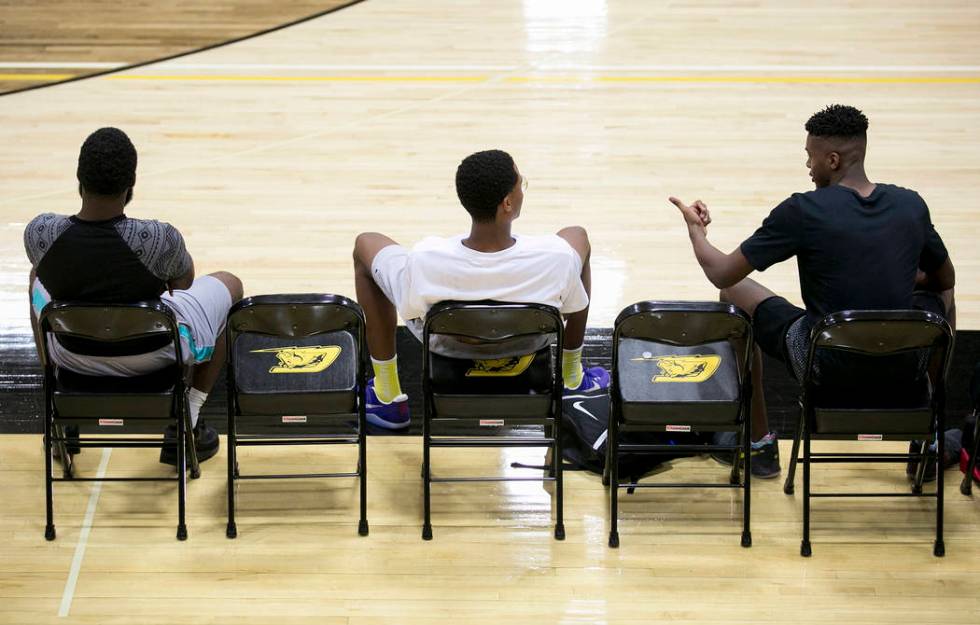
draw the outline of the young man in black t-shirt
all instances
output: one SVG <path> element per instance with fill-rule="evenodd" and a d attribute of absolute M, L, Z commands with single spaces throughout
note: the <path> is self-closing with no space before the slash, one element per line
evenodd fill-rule
<path fill-rule="evenodd" d="M 833 105 L 813 115 L 806 124 L 806 163 L 816 190 L 792 195 L 774 209 L 754 234 L 728 255 L 707 242 L 707 227 L 711 220 L 707 207 L 699 200 L 689 206 L 673 196 L 670 201 L 680 209 L 688 228 L 695 255 L 709 280 L 721 290 L 721 299 L 739 306 L 752 316 L 755 339 L 763 351 L 785 363 L 798 381 L 802 378 L 812 324 L 827 314 L 847 309 L 913 309 L 916 289 L 933 291 L 942 302 L 942 312 L 952 325 L 955 321 L 953 294 L 955 275 L 946 248 L 934 228 L 925 202 L 916 192 L 892 185 L 870 182 L 864 170 L 868 121 L 861 111 L 849 106 Z M 746 276 L 796 255 L 805 310 L 796 306 Z M 753 432 L 768 432 L 764 400 L 753 402 Z M 760 469 L 773 476 L 779 473 L 778 456 L 771 453 L 759 463 Z M 753 374 L 757 398 L 762 399 L 761 356 L 757 353 Z M 774 436 L 767 434 L 758 448 L 776 450 Z M 753 455 L 753 474 L 758 465 Z"/>
<path fill-rule="evenodd" d="M 177 229 L 164 222 L 128 218 L 123 210 L 132 198 L 137 162 L 136 149 L 122 130 L 103 127 L 89 136 L 80 150 L 77 173 L 82 204 L 77 215 L 69 216 L 47 213 L 36 216 L 24 230 L 25 250 L 31 263 L 30 294 L 35 337 L 40 342 L 36 320 L 44 306 L 52 300 L 121 303 L 158 298 L 173 311 L 178 322 L 185 364 L 193 368 L 193 380 L 188 395 L 191 419 L 197 435 L 199 461 L 209 458 L 218 451 L 218 434 L 198 421 L 199 412 L 218 375 L 224 359 L 223 327 L 230 305 L 242 298 L 242 285 L 238 278 L 224 271 L 196 278 L 193 262 Z M 48 354 L 57 366 L 83 374 L 105 376 L 134 376 L 151 373 L 174 363 L 175 356 L 172 344 L 162 345 L 156 340 L 129 342 L 119 348 L 64 338 L 47 337 Z M 176 464 L 176 451 L 165 447 L 160 461 Z"/>

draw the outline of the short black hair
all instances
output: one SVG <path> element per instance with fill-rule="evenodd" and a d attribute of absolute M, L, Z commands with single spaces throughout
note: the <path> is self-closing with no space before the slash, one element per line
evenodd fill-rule
<path fill-rule="evenodd" d="M 506 152 L 499 150 L 489 150 L 475 153 L 465 158 L 458 167 L 455 180 L 458 198 L 475 222 L 491 222 L 495 219 L 497 207 L 517 183 L 518 177 L 512 157 Z"/>
<path fill-rule="evenodd" d="M 77 178 L 85 191 L 100 195 L 115 196 L 134 186 L 137 166 L 137 154 L 134 145 L 123 131 L 112 127 L 105 127 L 97 130 L 88 136 L 81 148 L 78 159 Z"/>
<path fill-rule="evenodd" d="M 831 137 L 852 138 L 865 137 L 869 123 L 867 117 L 858 109 L 852 106 L 833 104 L 811 116 L 805 125 L 806 131 L 811 135 L 819 137 Z"/>

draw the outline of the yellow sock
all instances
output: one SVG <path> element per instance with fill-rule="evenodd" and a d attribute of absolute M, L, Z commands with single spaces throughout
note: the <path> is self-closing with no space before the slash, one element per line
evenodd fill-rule
<path fill-rule="evenodd" d="M 568 389 L 574 389 L 581 385 L 583 376 L 582 357 L 582 347 L 572 350 L 563 349 L 562 354 L 562 367 L 564 386 Z"/>
<path fill-rule="evenodd" d="M 397 355 L 389 360 L 381 361 L 371 358 L 372 367 L 375 375 L 375 392 L 379 400 L 384 403 L 389 403 L 402 393 L 398 376 L 397 361 Z"/>

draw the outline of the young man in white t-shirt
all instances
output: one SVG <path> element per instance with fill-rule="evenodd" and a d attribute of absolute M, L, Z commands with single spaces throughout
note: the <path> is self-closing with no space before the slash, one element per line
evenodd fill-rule
<path fill-rule="evenodd" d="M 591 287 L 590 260 L 591 247 L 585 229 L 571 226 L 551 236 L 512 235 L 512 222 L 520 216 L 527 183 L 506 151 L 492 150 L 473 154 L 462 161 L 456 172 L 457 195 L 473 221 L 469 234 L 446 238 L 428 237 L 409 250 L 383 234 L 365 232 L 357 237 L 354 252 L 356 294 L 367 320 L 367 339 L 375 375 L 368 385 L 367 416 L 370 423 L 394 430 L 409 426 L 408 402 L 400 387 L 395 350 L 396 311 L 412 332 L 421 339 L 422 319 L 431 306 L 443 300 L 474 301 L 488 299 L 511 302 L 547 304 L 558 308 L 566 317 L 562 362 L 566 390 L 582 391 L 606 389 L 610 375 L 602 367 L 583 368 L 581 360 Z M 489 356 L 477 346 L 447 340 L 433 346 L 435 352 L 455 358 L 477 358 Z M 540 345 L 516 344 L 509 346 L 516 353 L 496 356 L 526 354 L 538 350 Z"/>

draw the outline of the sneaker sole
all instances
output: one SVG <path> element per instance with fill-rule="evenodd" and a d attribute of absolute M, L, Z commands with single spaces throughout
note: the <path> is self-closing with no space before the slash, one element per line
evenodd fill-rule
<path fill-rule="evenodd" d="M 389 422 L 371 413 L 366 413 L 366 421 L 371 424 L 382 428 L 394 430 L 400 430 L 409 427 L 411 421 L 407 421 L 400 423 Z"/>

